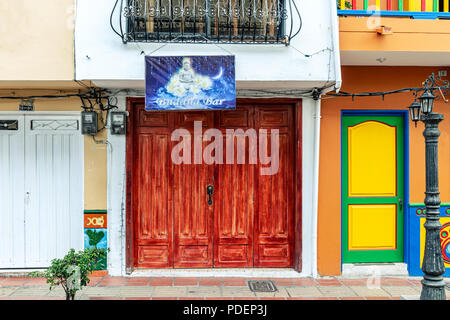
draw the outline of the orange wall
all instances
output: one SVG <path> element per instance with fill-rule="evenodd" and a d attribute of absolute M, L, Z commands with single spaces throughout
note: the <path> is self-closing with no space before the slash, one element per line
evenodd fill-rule
<path fill-rule="evenodd" d="M 326 98 L 322 100 L 322 111 L 319 181 L 318 246 L 318 271 L 320 275 L 341 275 L 341 160 L 341 110 L 397 109 L 406 110 L 413 100 L 413 95 L 409 93 L 398 94 L 385 96 L 384 100 L 380 97 L 356 97 L 353 102 L 351 98 Z M 406 67 L 342 67 L 343 91 L 352 93 L 394 90 L 407 87 L 420 87 L 422 83 L 431 73 L 441 69 L 447 69 L 450 76 L 450 68 Z M 416 129 L 411 122 L 409 126 L 410 168 L 410 203 L 423 203 L 425 187 L 425 147 L 423 133 L 424 128 L 421 122 Z M 450 202 L 450 103 L 446 104 L 441 100 L 436 102 L 435 111 L 444 114 L 445 119 L 440 125 L 441 135 L 439 145 L 439 178 L 441 197 L 442 202 Z"/>
<path fill-rule="evenodd" d="M 339 21 L 340 37 L 340 51 L 384 51 L 388 52 L 393 51 L 422 52 L 446 52 L 450 51 L 450 20 L 443 20 L 411 19 L 407 18 L 365 17 L 340 17 Z M 374 29 L 378 26 L 386 26 L 392 28 L 393 35 L 378 35 Z"/>

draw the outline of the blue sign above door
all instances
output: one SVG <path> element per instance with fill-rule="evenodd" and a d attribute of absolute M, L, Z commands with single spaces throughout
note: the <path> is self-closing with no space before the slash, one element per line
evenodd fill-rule
<path fill-rule="evenodd" d="M 145 110 L 175 110 L 234 109 L 236 105 L 235 74 L 235 61 L 234 56 L 145 56 L 146 80 L 146 89 Z"/>

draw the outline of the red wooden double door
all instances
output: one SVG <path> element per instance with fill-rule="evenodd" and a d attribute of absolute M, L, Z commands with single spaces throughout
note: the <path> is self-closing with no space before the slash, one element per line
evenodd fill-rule
<path fill-rule="evenodd" d="M 131 112 L 135 112 L 131 144 L 132 151 L 131 188 L 133 239 L 133 265 L 138 268 L 197 268 L 220 267 L 291 267 L 293 263 L 294 245 L 294 139 L 293 135 L 294 109 L 292 105 L 239 105 L 236 110 L 222 111 L 158 112 L 146 112 L 143 104 L 135 104 Z M 250 164 L 251 147 L 261 149 L 259 145 L 250 144 L 250 138 L 245 136 L 245 162 L 238 161 L 237 138 L 234 144 L 234 160 L 227 164 L 226 129 L 240 129 L 244 132 L 252 128 L 259 134 L 259 129 L 266 129 L 268 133 L 267 155 L 271 155 L 271 134 L 273 129 L 279 129 L 279 164 L 277 173 L 273 175 L 261 175 L 261 169 L 271 165 L 261 163 L 259 150 L 256 164 Z M 206 164 L 203 158 L 200 164 L 194 164 L 195 156 L 194 121 L 202 121 L 202 133 L 214 127 L 223 133 L 223 164 Z M 192 164 L 174 164 L 172 160 L 172 150 L 180 141 L 172 141 L 172 131 L 182 128 L 188 130 L 191 135 L 191 154 Z M 212 140 L 199 142 L 205 150 Z M 212 195 L 208 195 L 208 185 L 214 189 Z"/>

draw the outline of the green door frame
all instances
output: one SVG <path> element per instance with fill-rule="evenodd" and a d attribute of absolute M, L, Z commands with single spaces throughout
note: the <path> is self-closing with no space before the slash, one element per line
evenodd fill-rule
<path fill-rule="evenodd" d="M 381 115 L 377 116 L 373 115 L 342 115 L 342 217 L 342 263 L 404 262 L 404 239 L 403 235 L 404 225 L 405 199 L 404 194 L 404 116 L 399 116 Z M 348 127 L 366 121 L 378 121 L 397 128 L 397 197 L 358 197 L 348 198 Z M 352 204 L 397 204 L 397 223 L 396 227 L 397 243 L 397 248 L 393 250 L 348 250 L 348 206 Z M 402 208 L 398 205 L 400 198 L 402 201 Z"/>

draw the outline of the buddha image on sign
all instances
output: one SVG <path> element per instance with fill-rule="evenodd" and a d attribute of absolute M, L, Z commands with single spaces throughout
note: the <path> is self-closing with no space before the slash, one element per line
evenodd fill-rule
<path fill-rule="evenodd" d="M 200 92 L 204 90 L 209 90 L 212 86 L 212 81 L 210 77 L 198 74 L 196 74 L 192 67 L 190 58 L 185 57 L 182 61 L 182 66 L 170 79 L 166 86 L 167 92 L 179 97 L 184 96 L 190 93 L 195 94 Z"/>

